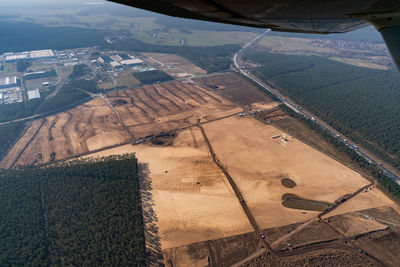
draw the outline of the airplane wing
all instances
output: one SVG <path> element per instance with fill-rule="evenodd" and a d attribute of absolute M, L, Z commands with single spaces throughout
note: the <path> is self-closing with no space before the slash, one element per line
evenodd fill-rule
<path fill-rule="evenodd" d="M 109 0 L 111 1 L 172 16 L 240 25 L 262 28 L 269 28 L 275 31 L 328 34 L 326 33 L 343 33 L 373 24 L 381 33 L 396 63 L 400 68 L 400 0 L 394 0 Z"/>

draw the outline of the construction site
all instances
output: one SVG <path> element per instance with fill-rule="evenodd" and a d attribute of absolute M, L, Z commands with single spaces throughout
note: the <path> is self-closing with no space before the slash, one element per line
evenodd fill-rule
<path fill-rule="evenodd" d="M 321 151 L 299 140 L 293 132 L 274 126 L 274 122 L 287 120 L 288 116 L 269 98 L 242 77 L 232 73 L 223 73 L 179 81 L 166 82 L 114 91 L 96 96 L 93 100 L 68 111 L 34 121 L 0 164 L 1 168 L 10 168 L 19 164 L 27 165 L 79 157 L 93 157 L 129 153 L 135 153 L 139 162 L 141 192 L 148 266 L 272 266 L 396 266 L 400 259 L 400 207 L 379 189 L 374 181 L 341 162 L 325 151 Z M 173 59 L 157 56 L 158 61 Z"/>

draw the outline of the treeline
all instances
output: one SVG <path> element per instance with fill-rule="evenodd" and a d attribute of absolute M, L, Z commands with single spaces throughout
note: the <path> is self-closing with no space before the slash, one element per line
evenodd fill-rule
<path fill-rule="evenodd" d="M 31 65 L 31 63 L 27 61 L 17 61 L 17 71 L 20 72 L 25 72 L 27 68 L 29 68 Z"/>
<path fill-rule="evenodd" d="M 178 46 L 157 45 L 145 43 L 133 38 L 117 41 L 111 44 L 103 42 L 102 48 L 107 49 L 121 51 L 146 52 L 166 53 L 177 54 L 189 60 L 195 64 L 209 72 L 215 72 L 229 69 L 231 58 L 235 52 L 236 52 L 240 49 L 240 45 L 227 45 L 207 47 L 189 46 Z"/>
<path fill-rule="evenodd" d="M 397 168 L 400 168 L 400 107 L 399 103 L 400 97 L 400 75 L 391 71 L 376 70 L 348 65 L 317 56 L 299 56 L 256 53 L 247 57 L 263 66 L 255 69 L 255 74 L 262 79 L 269 79 L 277 85 L 286 94 L 300 104 L 304 106 L 327 122 L 335 128 Z"/>
<path fill-rule="evenodd" d="M 93 80 L 73 80 L 69 82 L 70 86 L 79 89 L 93 93 L 97 93 L 98 92 L 98 88 L 96 82 Z"/>
<path fill-rule="evenodd" d="M 39 99 L 34 99 L 29 101 L 16 103 L 8 104 L 4 104 L 0 105 L 0 122 L 8 121 L 18 119 L 24 117 L 31 116 L 35 111 L 40 104 L 41 100 Z"/>
<path fill-rule="evenodd" d="M 14 144 L 19 137 L 21 133 L 24 129 L 26 125 L 22 122 L 17 122 L 15 123 L 8 124 L 2 125 L 0 125 L 0 135 L 1 139 L 0 146 L 0 161 L 5 157 L 12 144 Z"/>
<path fill-rule="evenodd" d="M 76 81 L 70 81 L 60 88 L 59 92 L 55 96 L 44 101 L 40 104 L 35 113 L 45 113 L 50 112 L 54 110 L 58 110 L 63 107 L 68 106 L 76 102 L 80 101 L 84 99 L 89 99 L 89 95 L 85 92 L 76 88 L 78 88 Z M 83 81 L 79 81 L 79 83 L 81 82 Z"/>
<path fill-rule="evenodd" d="M 89 74 L 90 70 L 88 66 L 85 64 L 78 64 L 73 66 L 73 70 L 71 74 L 69 75 L 69 79 L 75 79 L 80 78 L 88 74 Z"/>
<path fill-rule="evenodd" d="M 0 35 L 8 41 L 6 42 L 0 42 L 0 54 L 11 51 L 15 52 L 36 50 L 41 49 L 58 49 L 58 50 L 70 48 L 85 47 L 93 46 L 101 43 L 104 39 L 104 32 L 98 30 L 75 27 L 46 27 L 38 24 L 22 22 L 11 22 L 1 21 L 0 30 Z"/>
<path fill-rule="evenodd" d="M 61 162 L 37 166 L 23 167 L 13 170 L 0 170 L 0 205 L 1 213 L 0 227 L 1 231 L 0 246 L 0 266 L 22 266 L 28 264 L 34 266 L 145 266 L 144 258 L 145 254 L 143 222 L 138 180 L 137 162 L 133 154 L 127 154 L 122 156 L 113 156 L 97 159 L 89 159 Z"/>
<path fill-rule="evenodd" d="M 334 145 L 337 150 L 344 153 L 354 162 L 361 168 L 369 172 L 386 190 L 396 198 L 400 200 L 400 185 L 395 182 L 384 174 L 376 165 L 369 163 L 366 159 L 362 157 L 344 143 L 342 142 L 327 131 L 323 129 L 311 120 L 307 119 L 288 108 L 285 105 L 281 104 L 280 107 L 282 109 L 288 114 L 303 123 L 309 128 L 320 135 L 325 140 L 331 144 Z"/>
<path fill-rule="evenodd" d="M 57 74 L 55 70 L 53 68 L 52 70 L 46 71 L 42 73 L 28 73 L 25 75 L 24 76 L 24 80 L 41 79 L 39 78 L 53 77 L 57 76 Z"/>
<path fill-rule="evenodd" d="M 137 79 L 143 84 L 153 83 L 158 82 L 162 82 L 172 80 L 173 78 L 166 73 L 162 71 L 156 70 L 152 71 L 150 71 L 133 73 L 133 76 Z"/>

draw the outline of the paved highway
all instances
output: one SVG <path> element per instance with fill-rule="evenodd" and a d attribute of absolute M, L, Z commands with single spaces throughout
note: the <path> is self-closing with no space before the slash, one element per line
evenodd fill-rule
<path fill-rule="evenodd" d="M 279 92 L 261 81 L 256 77 L 249 71 L 241 65 L 241 57 L 246 50 L 251 47 L 255 44 L 267 34 L 270 30 L 269 29 L 264 32 L 251 41 L 244 45 L 233 57 L 233 61 L 236 72 L 237 71 L 248 78 L 256 83 L 266 90 L 274 95 L 278 100 L 280 102 L 298 114 L 306 118 L 311 119 L 315 123 L 328 132 L 333 136 L 342 142 L 348 147 L 353 150 L 359 155 L 365 159 L 370 163 L 374 164 L 382 170 L 384 174 L 392 179 L 396 183 L 400 184 L 400 176 L 381 164 L 379 161 L 372 156 L 368 152 L 361 149 L 347 138 L 328 125 L 328 124 L 316 118 L 311 112 L 303 110 L 302 108 L 292 101 L 288 99 Z"/>

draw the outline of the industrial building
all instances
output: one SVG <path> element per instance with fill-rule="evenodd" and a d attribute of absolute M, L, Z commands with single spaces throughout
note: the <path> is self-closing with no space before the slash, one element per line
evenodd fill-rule
<path fill-rule="evenodd" d="M 119 62 L 115 61 L 111 61 L 113 62 L 110 62 L 110 64 L 113 68 L 117 68 L 122 66 Z"/>
<path fill-rule="evenodd" d="M 20 86 L 19 85 L 19 80 L 15 75 L 14 77 L 10 77 L 0 78 L 0 89 L 11 88 Z"/>
<path fill-rule="evenodd" d="M 137 58 L 133 58 L 128 60 L 123 60 L 119 62 L 123 65 L 127 65 L 129 66 L 142 64 L 144 63 L 143 61 Z"/>
<path fill-rule="evenodd" d="M 114 55 L 109 57 L 114 61 L 119 62 L 123 60 L 119 55 Z"/>
<path fill-rule="evenodd" d="M 41 60 L 48 59 L 56 57 L 55 56 L 54 52 L 50 49 L 45 49 L 47 50 L 37 50 L 24 52 L 16 53 L 11 52 L 3 54 L 3 58 L 4 58 L 6 62 L 13 62 L 21 60 Z"/>
<path fill-rule="evenodd" d="M 97 61 L 101 64 L 105 64 L 103 63 L 105 62 L 103 58 L 99 57 L 98 57 Z"/>
<path fill-rule="evenodd" d="M 28 98 L 29 100 L 33 99 L 40 98 L 40 93 L 39 89 L 34 89 L 36 90 L 31 90 L 27 92 L 28 96 Z"/>

